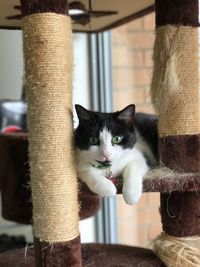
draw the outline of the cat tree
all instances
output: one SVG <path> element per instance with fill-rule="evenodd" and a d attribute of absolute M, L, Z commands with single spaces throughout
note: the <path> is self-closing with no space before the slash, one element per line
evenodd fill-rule
<path fill-rule="evenodd" d="M 180 184 L 191 182 L 195 176 L 200 170 L 200 121 L 199 54 L 198 34 L 199 28 L 198 5 L 198 1 L 185 1 L 157 1 L 156 10 L 156 38 L 154 48 L 154 70 L 151 88 L 152 101 L 159 115 L 159 139 L 160 161 L 166 166 L 173 170 L 175 175 L 174 180 L 180 175 L 185 174 Z M 185 187 L 178 192 L 161 193 L 161 206 L 160 210 L 163 227 L 163 233 L 154 243 L 155 250 L 158 255 L 167 266 L 174 266 L 174 262 L 179 266 L 200 266 L 200 216 L 199 218 L 200 211 L 199 207 L 200 201 L 199 187 L 195 188 L 195 183 L 190 193 Z"/>
<path fill-rule="evenodd" d="M 156 0 L 155 6 L 156 18 L 156 38 L 154 50 L 154 70 L 151 89 L 152 99 L 159 116 L 159 138 L 160 158 L 165 167 L 152 171 L 144 182 L 144 191 L 161 191 L 161 217 L 164 232 L 154 241 L 154 250 L 162 262 L 149 250 L 117 245 L 89 244 L 81 247 L 78 226 L 78 212 L 77 185 L 72 142 L 72 128 L 70 114 L 71 107 L 72 45 L 71 23 L 68 13 L 68 0 L 50 0 L 46 1 L 28 0 L 21 0 L 21 9 L 23 20 L 23 28 L 25 72 L 27 88 L 29 138 L 29 151 L 33 205 L 34 249 L 28 250 L 27 258 L 24 260 L 24 250 L 19 250 L 6 253 L 0 255 L 0 266 L 4 267 L 25 266 L 110 266 L 176 266 L 199 266 L 200 220 L 200 197 L 199 193 L 200 187 L 200 123 L 198 65 L 198 0 L 192 0 Z M 119 10 L 130 9 L 133 5 L 137 6 L 132 15 L 120 17 L 119 12 L 117 21 L 101 19 L 103 25 L 98 25 L 94 22 L 90 21 L 90 27 L 82 25 L 79 31 L 98 31 L 116 26 L 143 14 L 145 8 L 149 6 L 146 11 L 152 10 L 151 1 L 127 1 L 127 6 L 118 2 Z M 21 20 L 11 21 L 0 20 L 2 27 L 20 27 Z M 13 137 L 1 136 L 1 140 L 8 144 Z M 9 186 L 2 186 L 3 196 L 5 191 Z M 111 1 L 102 1 L 101 5 L 106 7 L 106 3 Z M 117 7 L 116 2 L 113 6 L 113 13 Z M 15 15 L 14 19 L 22 17 Z M 5 174 L 5 169 L 0 171 Z"/>

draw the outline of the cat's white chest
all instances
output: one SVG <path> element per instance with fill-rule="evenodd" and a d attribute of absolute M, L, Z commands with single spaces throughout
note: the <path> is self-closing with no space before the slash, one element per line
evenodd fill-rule
<path fill-rule="evenodd" d="M 117 161 L 112 163 L 112 165 L 109 169 L 110 171 L 113 175 L 114 176 L 118 176 L 122 175 L 123 171 L 126 166 L 128 162 L 128 160 L 120 160 L 122 161 Z"/>
<path fill-rule="evenodd" d="M 108 174 L 109 173 L 116 177 L 124 175 L 123 174 L 123 173 L 127 167 L 127 165 L 131 165 L 135 166 L 139 169 L 143 169 L 145 168 L 144 172 L 146 172 L 147 168 L 146 160 L 144 156 L 141 152 L 140 150 L 135 147 L 132 149 L 127 150 L 126 154 L 124 154 L 122 158 L 118 159 L 113 161 L 111 166 L 108 168 L 103 170 L 99 170 L 100 174 L 106 177 Z M 134 175 L 133 173 L 130 178 L 131 179 Z"/>
<path fill-rule="evenodd" d="M 146 162 L 146 160 L 142 153 L 136 148 L 128 150 L 125 156 L 119 160 L 114 160 L 109 168 L 101 169 L 88 162 L 82 166 L 82 171 L 79 170 L 78 174 L 80 175 L 79 177 L 85 182 L 86 182 L 90 189 L 94 192 L 102 196 L 112 196 L 116 194 L 116 188 L 114 184 L 108 179 L 113 177 L 118 178 L 121 176 L 123 177 L 123 195 L 126 202 L 131 205 L 137 202 L 141 196 L 142 192 L 142 181 L 144 176 L 147 172 L 149 168 Z"/>

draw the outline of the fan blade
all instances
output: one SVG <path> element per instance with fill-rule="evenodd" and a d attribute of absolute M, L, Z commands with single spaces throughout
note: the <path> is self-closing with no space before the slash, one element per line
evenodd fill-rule
<path fill-rule="evenodd" d="M 15 7 L 14 5 L 14 9 L 19 10 L 21 10 L 21 6 L 16 5 Z"/>
<path fill-rule="evenodd" d="M 114 11 L 93 11 L 89 14 L 93 17 L 97 17 L 106 16 L 115 15 L 119 13 L 115 11 Z"/>
<path fill-rule="evenodd" d="M 105 16 L 114 15 L 118 13 L 119 12 L 113 11 L 92 11 L 91 13 L 77 14 L 71 15 L 70 17 L 74 20 L 82 20 L 87 19 L 91 17 L 98 17 Z"/>
<path fill-rule="evenodd" d="M 22 15 L 21 14 L 19 15 L 7 16 L 6 19 L 11 20 L 21 20 L 22 19 Z"/>
<path fill-rule="evenodd" d="M 89 14 L 85 13 L 87 14 L 80 14 L 72 15 L 70 16 L 74 23 L 85 25 L 89 23 L 90 22 L 90 18 Z"/>

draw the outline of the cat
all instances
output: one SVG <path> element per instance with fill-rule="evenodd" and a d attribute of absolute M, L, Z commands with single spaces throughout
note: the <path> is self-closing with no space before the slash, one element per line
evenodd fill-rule
<path fill-rule="evenodd" d="M 135 113 L 135 106 L 132 104 L 119 111 L 111 113 L 106 113 L 90 111 L 79 105 L 75 105 L 76 112 L 79 120 L 79 124 L 75 131 L 75 141 L 77 153 L 77 167 L 78 177 L 95 193 L 101 196 L 114 196 L 116 193 L 116 188 L 113 182 L 108 178 L 123 176 L 123 184 L 122 191 L 125 202 L 130 205 L 137 203 L 141 196 L 142 192 L 142 184 L 144 176 L 149 170 L 158 163 L 158 152 L 157 143 L 158 139 L 157 128 L 157 119 L 156 115 L 140 113 Z"/>

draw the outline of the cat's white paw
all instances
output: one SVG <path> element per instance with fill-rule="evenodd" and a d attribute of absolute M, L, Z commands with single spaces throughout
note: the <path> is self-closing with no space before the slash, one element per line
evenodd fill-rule
<path fill-rule="evenodd" d="M 142 193 L 142 191 L 140 190 L 136 191 L 138 192 L 127 190 L 123 190 L 123 197 L 126 203 L 130 205 L 133 205 L 137 203 L 141 197 Z"/>
<path fill-rule="evenodd" d="M 115 185 L 109 180 L 105 178 L 103 178 L 100 183 L 99 181 L 92 186 L 91 190 L 97 194 L 103 197 L 107 197 L 116 195 L 116 190 L 117 192 Z"/>

